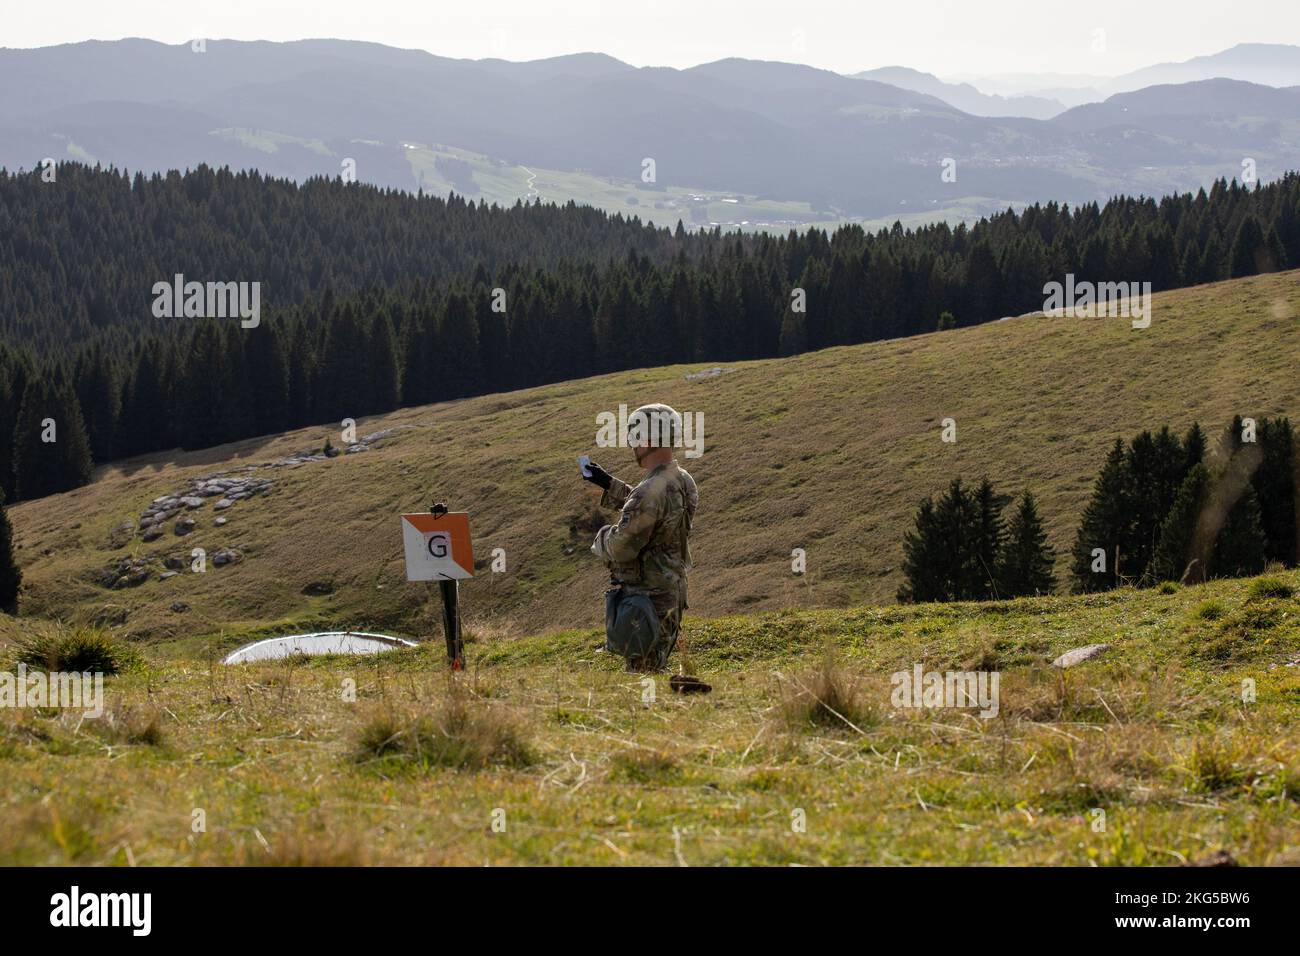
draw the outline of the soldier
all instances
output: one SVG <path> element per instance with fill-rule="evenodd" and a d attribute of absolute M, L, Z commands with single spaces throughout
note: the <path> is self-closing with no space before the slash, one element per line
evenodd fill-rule
<path fill-rule="evenodd" d="M 677 640 L 683 612 L 687 606 L 686 577 L 692 565 L 688 540 L 699 499 L 695 481 L 676 461 L 673 449 L 682 443 L 682 416 L 665 404 L 642 405 L 628 416 L 628 443 L 645 474 L 635 488 L 607 473 L 592 461 L 584 469 L 583 478 L 604 489 L 601 505 L 622 510 L 618 523 L 600 528 L 590 550 L 608 565 L 612 586 L 606 593 L 606 650 L 624 656 L 629 670 L 656 671 L 664 669 Z"/>

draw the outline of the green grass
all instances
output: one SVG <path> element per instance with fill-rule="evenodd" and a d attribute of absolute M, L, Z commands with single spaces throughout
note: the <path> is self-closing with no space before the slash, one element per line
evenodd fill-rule
<path fill-rule="evenodd" d="M 323 658 L 235 667 L 147 652 L 143 665 L 107 680 L 105 717 L 98 722 L 54 710 L 0 712 L 0 864 L 336 864 L 387 863 L 675 865 L 806 864 L 993 864 L 1172 865 L 1225 851 L 1244 865 L 1300 862 L 1300 741 L 1300 600 L 1270 595 L 1261 615 L 1258 579 L 1186 587 L 994 603 L 781 611 L 686 621 L 692 664 L 715 688 L 711 695 L 675 696 L 661 675 L 653 690 L 594 648 L 599 633 L 591 628 L 533 636 L 480 635 L 468 653 L 469 670 L 449 676 L 438 643 L 367 658 Z M 889 675 L 920 663 L 927 671 L 995 667 L 1001 674 L 1000 713 L 987 720 L 968 710 L 894 708 Z M 1111 643 L 1104 656 L 1063 672 L 1048 663 L 1071 646 Z M 799 702 L 799 688 L 860 718 L 847 725 Z M 1203 651 L 1232 632 L 1235 651 L 1224 658 Z M 1294 590 L 1300 571 L 1268 575 Z M 1211 601 L 1225 612 L 1221 618 L 1199 612 Z"/>

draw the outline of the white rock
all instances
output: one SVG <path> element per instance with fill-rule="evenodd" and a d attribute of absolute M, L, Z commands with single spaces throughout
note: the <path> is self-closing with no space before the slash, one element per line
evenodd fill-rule
<path fill-rule="evenodd" d="M 1052 662 L 1052 667 L 1067 668 L 1079 664 L 1097 657 L 1109 649 L 1111 645 L 1107 644 L 1092 644 L 1070 650 L 1061 655 Z"/>

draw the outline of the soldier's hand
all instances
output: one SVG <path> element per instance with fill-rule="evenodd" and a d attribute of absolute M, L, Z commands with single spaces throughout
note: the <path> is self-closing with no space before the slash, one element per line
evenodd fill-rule
<path fill-rule="evenodd" d="M 588 481 L 606 490 L 610 488 L 612 481 L 612 476 L 598 465 L 594 462 L 589 462 L 586 467 L 589 474 L 583 476 L 584 480 Z"/>

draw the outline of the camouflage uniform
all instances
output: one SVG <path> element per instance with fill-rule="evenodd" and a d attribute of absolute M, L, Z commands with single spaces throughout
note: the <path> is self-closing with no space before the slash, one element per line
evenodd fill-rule
<path fill-rule="evenodd" d="M 692 565 L 688 540 L 698 501 L 696 482 L 673 460 L 649 470 L 635 488 L 614 477 L 600 500 L 603 507 L 622 509 L 618 524 L 604 526 L 597 533 L 591 550 L 609 566 L 612 588 L 607 594 L 607 604 L 626 595 L 643 595 L 650 600 L 660 625 L 656 645 L 640 660 L 629 659 L 629 665 L 661 669 L 677 641 L 682 615 L 687 606 L 686 577 Z"/>

